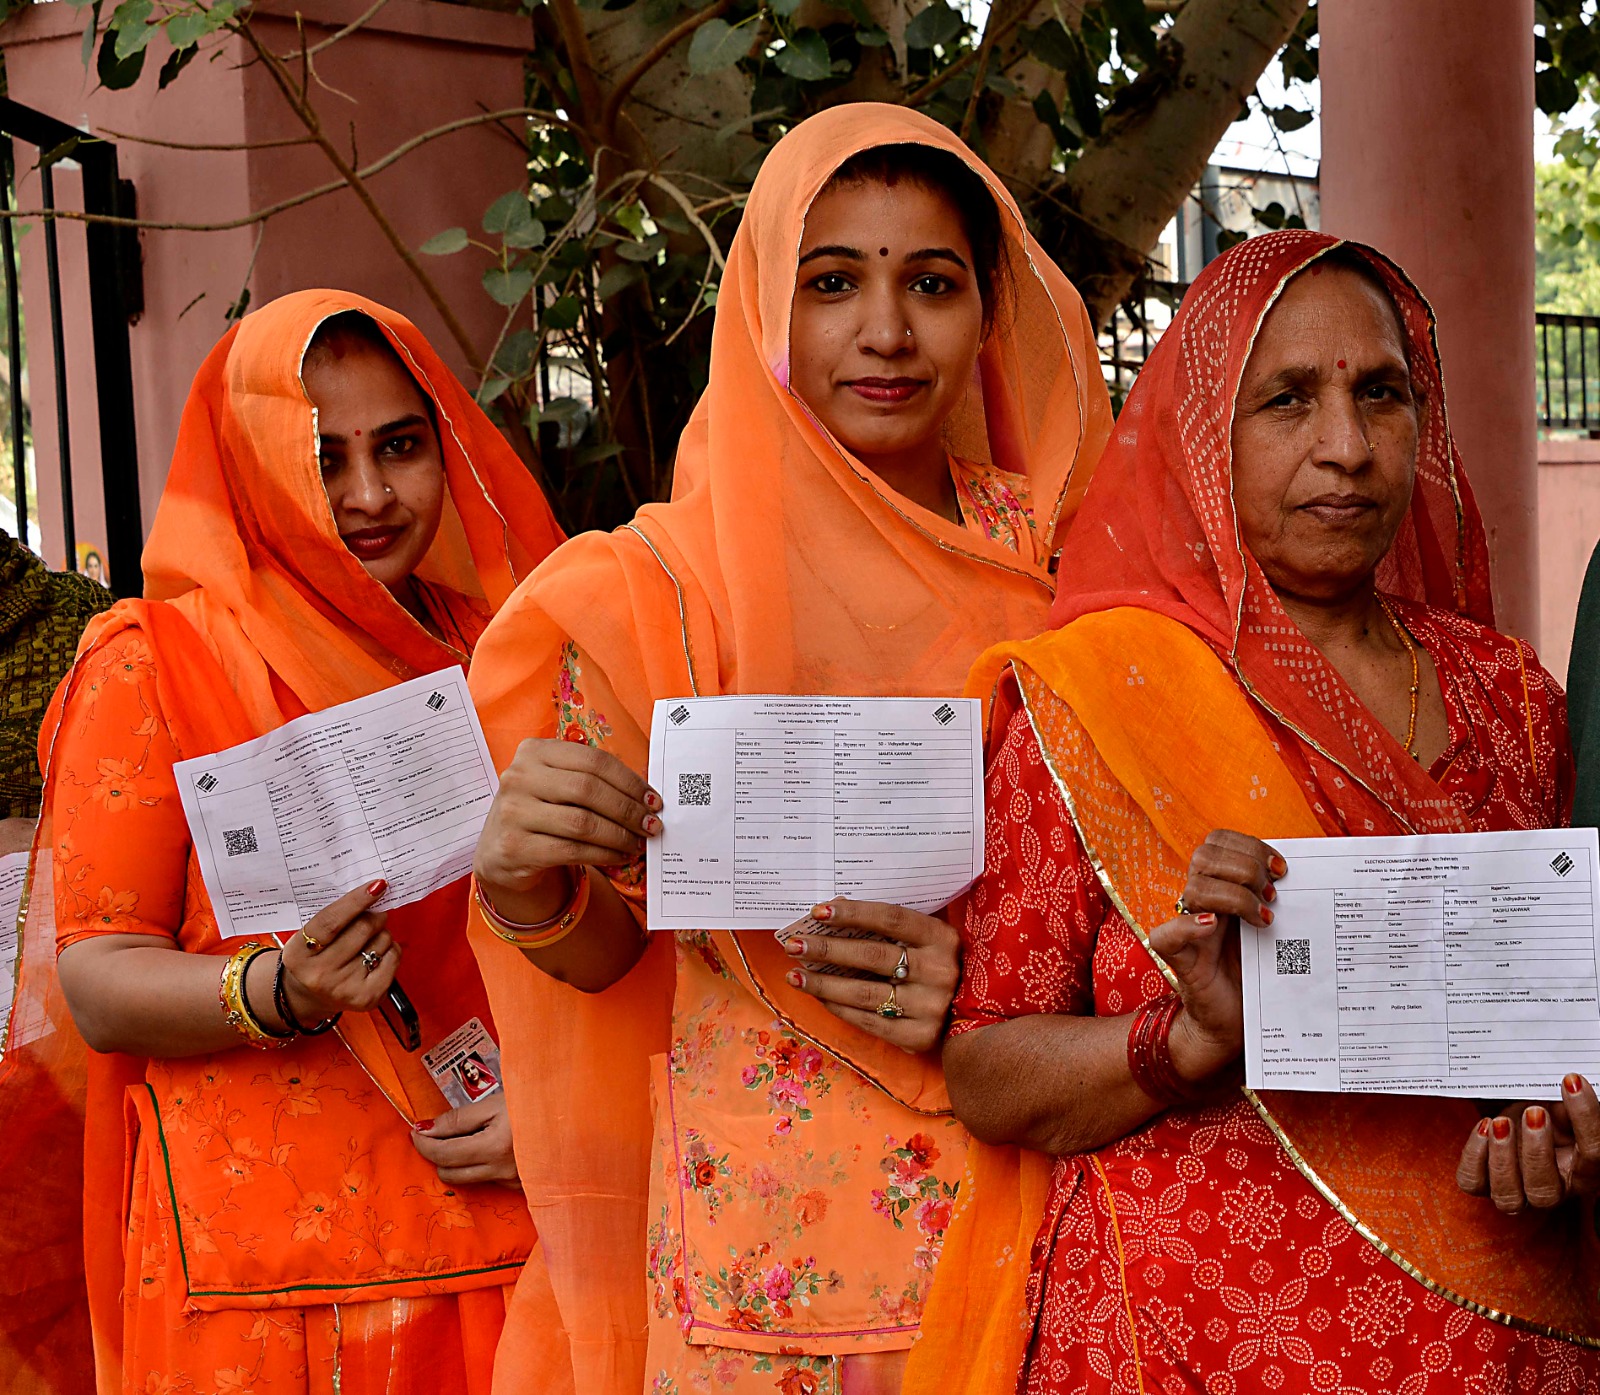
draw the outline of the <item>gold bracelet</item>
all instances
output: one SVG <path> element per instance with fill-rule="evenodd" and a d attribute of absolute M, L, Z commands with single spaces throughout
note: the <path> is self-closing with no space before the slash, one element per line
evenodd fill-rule
<path fill-rule="evenodd" d="M 288 1046 L 296 1036 L 292 1030 L 286 1033 L 275 1032 L 262 1023 L 250 1007 L 245 989 L 246 976 L 250 965 L 257 957 L 278 947 L 255 941 L 246 941 L 224 964 L 219 984 L 218 995 L 226 1023 L 240 1034 L 250 1046 L 260 1049 L 273 1049 Z"/>
<path fill-rule="evenodd" d="M 590 895 L 590 878 L 587 869 L 568 868 L 567 874 L 571 883 L 571 892 L 560 910 L 542 922 L 526 924 L 508 920 L 489 901 L 480 884 L 474 878 L 474 895 L 479 908 L 492 932 L 500 939 L 522 950 L 541 950 L 552 946 L 568 936 L 586 912 Z"/>

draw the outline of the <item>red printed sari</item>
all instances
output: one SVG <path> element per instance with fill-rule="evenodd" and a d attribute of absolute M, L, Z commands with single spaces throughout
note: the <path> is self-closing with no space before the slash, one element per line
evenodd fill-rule
<path fill-rule="evenodd" d="M 1144 934 L 1169 916 L 1192 850 L 1214 826 L 1278 837 L 1557 826 L 1570 812 L 1571 770 L 1562 693 L 1522 643 L 1492 632 L 1484 534 L 1449 436 L 1428 307 L 1392 263 L 1361 247 L 1398 305 L 1424 410 L 1413 505 L 1378 579 L 1410 633 L 1435 661 L 1449 719 L 1449 747 L 1428 771 L 1415 764 L 1290 621 L 1239 539 L 1231 496 L 1231 408 L 1255 332 L 1287 280 L 1340 243 L 1315 234 L 1283 234 L 1248 242 L 1207 270 L 1139 381 L 1066 551 L 1054 633 L 990 652 L 970 688 L 997 699 L 989 783 L 988 869 L 971 902 L 957 1032 L 1032 1013 L 1124 1014 L 1168 989 Z M 1053 1160 L 1011 1149 L 975 1147 L 907 1390 L 1247 1392 L 1253 1390 L 1544 1392 L 1600 1390 L 1600 1335 L 1576 1210 L 1510 1219 L 1454 1187 L 1454 1160 L 1477 1114 L 1470 1102 L 1244 1091 L 1217 1104 L 1169 1111 L 1097 1152 Z"/>

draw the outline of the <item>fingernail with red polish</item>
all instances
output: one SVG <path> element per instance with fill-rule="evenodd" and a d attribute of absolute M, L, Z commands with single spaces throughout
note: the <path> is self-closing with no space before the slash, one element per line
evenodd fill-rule
<path fill-rule="evenodd" d="M 1525 1112 L 1523 1117 L 1528 1129 L 1537 1131 L 1544 1128 L 1548 1117 L 1545 1110 L 1538 1106 L 1531 1106 Z"/>
<path fill-rule="evenodd" d="M 792 956 L 799 956 L 805 953 L 805 941 L 797 936 L 784 941 L 785 952 Z"/>
<path fill-rule="evenodd" d="M 366 892 L 370 896 L 375 897 L 379 897 L 387 890 L 388 884 L 386 879 L 380 878 L 367 885 Z"/>
<path fill-rule="evenodd" d="M 792 987 L 799 988 L 803 988 L 805 984 L 805 977 L 802 973 L 792 970 L 786 974 L 786 980 Z"/>
<path fill-rule="evenodd" d="M 1477 1126 L 1477 1132 L 1480 1137 L 1488 1137 L 1490 1130 L 1490 1121 L 1487 1117 L 1480 1120 Z"/>
<path fill-rule="evenodd" d="M 647 807 L 653 810 L 660 810 L 664 807 L 661 797 L 654 790 L 650 790 L 646 793 L 644 801 Z"/>
<path fill-rule="evenodd" d="M 1492 1129 L 1494 1138 L 1503 1141 L 1509 1138 L 1511 1130 L 1510 1120 L 1502 1116 L 1495 1118 L 1492 1122 Z"/>
<path fill-rule="evenodd" d="M 649 815 L 644 819 L 643 824 L 647 833 L 652 835 L 658 832 L 662 828 L 662 823 L 660 819 L 654 815 Z"/>
<path fill-rule="evenodd" d="M 413 1125 L 415 1132 L 426 1132 L 433 1127 L 435 1120 L 431 1118 L 418 1121 Z"/>
<path fill-rule="evenodd" d="M 831 905 L 824 904 L 813 907 L 811 914 L 813 919 L 824 922 L 829 920 L 833 917 L 834 909 Z"/>
<path fill-rule="evenodd" d="M 1269 862 L 1269 869 L 1274 877 L 1282 878 L 1287 872 L 1287 863 L 1280 855 L 1274 855 Z"/>
<path fill-rule="evenodd" d="M 1206 912 L 1198 914 L 1194 917 L 1196 924 L 1205 929 L 1211 929 L 1217 924 L 1217 918 L 1214 913 Z"/>
<path fill-rule="evenodd" d="M 1261 905 L 1261 916 L 1264 925 L 1270 926 L 1273 922 L 1273 913 L 1266 905 Z"/>
<path fill-rule="evenodd" d="M 1275 901 L 1277 895 L 1275 886 L 1269 882 L 1264 888 L 1262 894 L 1262 899 L 1267 902 Z"/>
<path fill-rule="evenodd" d="M 1580 1092 L 1582 1085 L 1582 1079 L 1577 1074 L 1567 1074 L 1563 1080 L 1563 1086 L 1566 1093 L 1575 1095 Z"/>

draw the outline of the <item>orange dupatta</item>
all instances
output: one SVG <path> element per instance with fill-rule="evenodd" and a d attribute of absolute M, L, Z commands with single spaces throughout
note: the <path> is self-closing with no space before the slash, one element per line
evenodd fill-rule
<path fill-rule="evenodd" d="M 1027 234 L 1018 209 L 993 175 L 944 127 L 900 107 L 864 104 L 830 109 L 800 124 L 766 157 L 730 252 L 716 310 L 710 381 L 681 441 L 671 504 L 647 506 L 626 529 L 574 539 L 522 588 L 483 638 L 471 679 L 492 751 L 504 764 L 524 737 L 555 735 L 554 691 L 561 648 L 570 641 L 604 674 L 621 703 L 607 747 L 643 770 L 655 698 L 723 693 L 943 694 L 957 690 L 973 656 L 994 640 L 1039 629 L 1053 593 L 1049 564 L 1110 426 L 1092 328 L 1075 291 Z M 950 150 L 984 179 L 1000 207 L 1016 290 L 983 348 L 974 385 L 947 427 L 952 454 L 1030 476 L 1037 523 L 1033 554 L 1022 556 L 892 494 L 830 436 L 788 387 L 788 325 L 806 209 L 842 162 L 861 150 L 898 142 Z M 626 980 L 591 998 L 542 976 L 474 919 L 473 938 L 501 1027 L 519 1163 L 559 1307 L 559 1328 L 511 1314 L 496 1371 L 499 1389 L 532 1389 L 552 1346 L 567 1345 L 579 1390 L 634 1395 L 642 1384 L 646 1321 L 645 1218 L 651 1132 L 647 1061 L 667 1048 L 673 977 L 670 945 L 656 941 Z M 821 1047 L 919 1109 L 948 1107 L 937 1061 L 910 1056 L 846 1025 L 783 982 L 778 948 L 722 934 L 718 947 L 743 983 Z"/>
<path fill-rule="evenodd" d="M 149 602 L 126 602 L 89 627 L 78 660 L 131 623 L 149 622 L 149 638 L 179 659 L 188 643 L 201 641 L 211 664 L 169 668 L 173 723 L 194 739 L 238 740 L 274 728 L 301 710 L 317 710 L 467 658 L 435 641 L 357 562 L 338 537 L 317 466 L 316 415 L 300 383 L 300 362 L 318 324 L 353 309 L 374 318 L 436 409 L 448 490 L 446 516 L 419 573 L 465 633 L 477 633 L 516 585 L 562 538 L 546 503 L 516 456 L 415 327 L 398 314 L 346 292 L 308 291 L 276 300 L 231 330 L 201 365 L 185 409 L 173 464 L 143 559 Z M 38 1177 L 32 1207 L 15 1206 L 7 1235 L 20 1256 L 0 1268 L 16 1288 L 0 1296 L 0 1323 L 17 1355 L 0 1351 L 9 1390 L 86 1388 L 83 1372 L 57 1386 L 28 1384 L 58 1360 L 82 1357 L 85 1250 L 97 1360 L 109 1379 L 117 1371 L 121 1325 L 122 1093 L 144 1075 L 135 1058 L 85 1053 L 55 979 L 49 802 L 35 838 L 16 1003 L 0 1068 L 0 1142 L 11 1174 Z M 48 783 L 52 745 L 72 679 L 69 674 L 47 715 L 39 740 Z M 45 1335 L 25 1349 L 18 1332 Z M 45 1324 L 52 1310 L 60 1313 L 58 1334 Z M 84 1147 L 86 1079 L 90 1134 Z"/>

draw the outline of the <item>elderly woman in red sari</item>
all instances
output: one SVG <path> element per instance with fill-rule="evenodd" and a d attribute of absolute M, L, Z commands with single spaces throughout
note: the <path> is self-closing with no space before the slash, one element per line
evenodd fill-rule
<path fill-rule="evenodd" d="M 989 1146 L 975 1152 L 909 1388 L 1095 1392 L 1595 1390 L 1600 1371 L 1592 1284 L 1578 1278 L 1579 1204 L 1600 1159 L 1600 1109 L 1587 1082 L 1568 1075 L 1561 1102 L 1483 1120 L 1467 1101 L 1242 1090 L 1239 937 L 1271 926 L 1276 883 L 1295 871 L 1265 838 L 1447 832 L 1561 825 L 1571 809 L 1571 766 L 1562 693 L 1525 644 L 1493 631 L 1484 531 L 1449 435 L 1429 310 L 1401 271 L 1372 250 L 1302 231 L 1250 240 L 1207 269 L 1137 383 L 1066 551 L 1053 633 L 990 652 L 973 683 L 994 698 L 986 873 L 969 902 L 965 971 L 945 1060 L 956 1114 Z"/>

